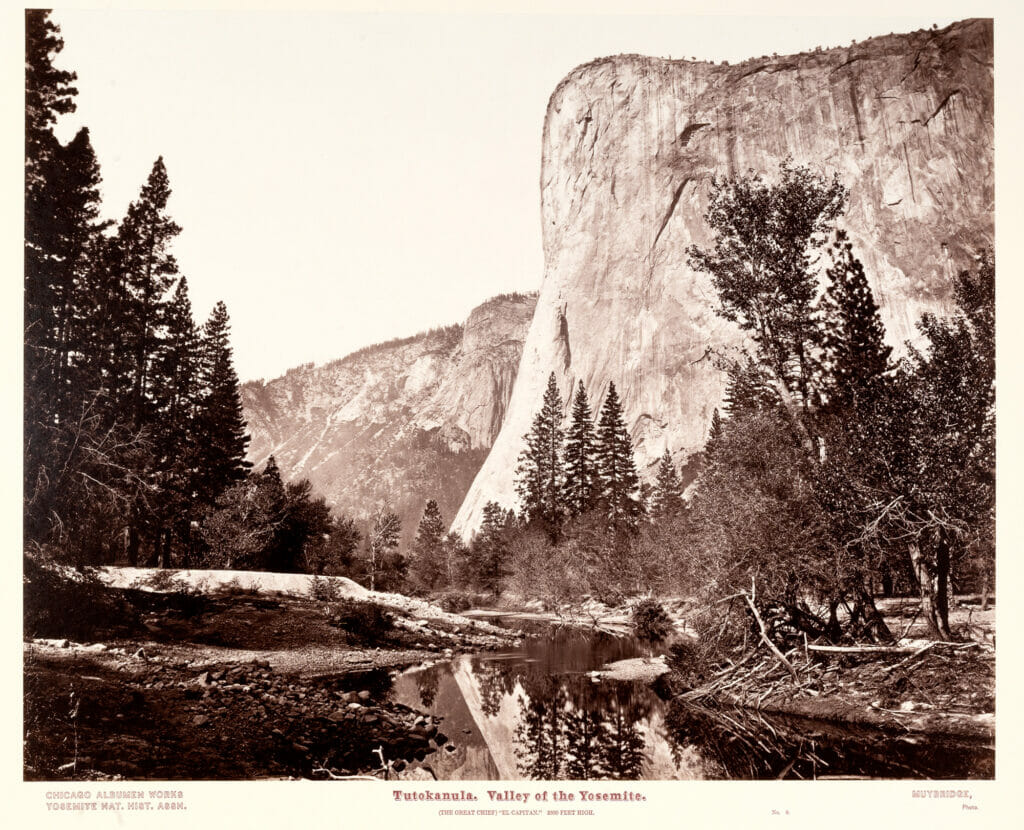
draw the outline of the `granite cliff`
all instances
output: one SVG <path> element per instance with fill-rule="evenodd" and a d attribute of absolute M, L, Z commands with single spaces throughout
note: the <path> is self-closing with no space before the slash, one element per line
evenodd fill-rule
<path fill-rule="evenodd" d="M 381 504 L 389 504 L 403 519 L 403 541 L 411 541 L 427 498 L 436 498 L 445 520 L 451 520 L 500 429 L 537 297 L 509 294 L 489 300 L 472 311 L 465 323 L 370 347 L 323 366 L 302 365 L 271 381 L 244 383 L 240 392 L 251 437 L 249 458 L 259 470 L 272 454 L 286 479 L 309 478 L 317 492 L 326 496 L 328 503 L 363 521 Z"/>
<path fill-rule="evenodd" d="M 686 246 L 711 242 L 703 219 L 711 176 L 757 171 L 772 175 L 786 156 L 827 174 L 837 172 L 851 191 L 844 222 L 872 283 L 893 346 L 916 335 L 915 323 L 924 311 L 948 312 L 952 277 L 994 240 L 993 95 L 993 28 L 990 20 L 968 20 L 943 29 L 879 37 L 852 46 L 785 57 L 761 57 L 733 66 L 632 56 L 610 57 L 579 67 L 563 80 L 549 100 L 544 127 L 540 190 L 545 264 L 542 286 L 504 423 L 453 524 L 465 536 L 477 527 L 484 504 L 491 499 L 513 506 L 515 463 L 550 372 L 555 371 L 568 412 L 570 390 L 582 378 L 596 413 L 612 380 L 618 388 L 641 468 L 648 469 L 667 446 L 680 462 L 702 447 L 712 412 L 722 399 L 724 377 L 705 356 L 708 348 L 739 344 L 738 331 L 715 315 L 716 296 L 708 277 L 687 266 Z"/>

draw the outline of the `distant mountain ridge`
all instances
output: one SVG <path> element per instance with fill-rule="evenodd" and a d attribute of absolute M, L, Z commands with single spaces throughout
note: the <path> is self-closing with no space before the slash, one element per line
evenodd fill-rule
<path fill-rule="evenodd" d="M 303 364 L 272 380 L 244 383 L 240 392 L 251 438 L 248 457 L 259 470 L 273 454 L 285 479 L 308 478 L 331 505 L 360 520 L 367 520 L 378 506 L 388 504 L 403 519 L 403 541 L 411 541 L 427 498 L 436 498 L 446 521 L 450 522 L 502 425 L 537 295 L 509 294 L 492 298 L 474 309 L 463 323 L 369 346 L 325 365 Z"/>

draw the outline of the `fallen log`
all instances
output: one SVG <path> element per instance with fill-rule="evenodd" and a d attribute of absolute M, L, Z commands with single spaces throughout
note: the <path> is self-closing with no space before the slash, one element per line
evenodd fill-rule
<path fill-rule="evenodd" d="M 911 654 L 918 650 L 918 646 L 840 646 L 828 645 L 808 644 L 807 648 L 811 651 L 834 653 L 859 654 L 877 653 L 880 654 Z"/>
<path fill-rule="evenodd" d="M 881 654 L 911 654 L 935 647 L 948 647 L 957 650 L 974 647 L 978 647 L 978 643 L 960 643 L 937 640 L 929 641 L 924 648 L 917 645 L 895 646 L 868 645 L 844 646 L 810 644 L 806 647 L 812 651 L 833 653 L 864 654 L 876 653 Z"/>

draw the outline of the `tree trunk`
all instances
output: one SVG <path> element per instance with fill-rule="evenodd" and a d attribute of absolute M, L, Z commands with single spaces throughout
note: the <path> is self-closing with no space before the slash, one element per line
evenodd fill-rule
<path fill-rule="evenodd" d="M 952 637 L 949 625 L 949 592 L 951 561 L 950 556 L 950 549 L 951 543 L 946 533 L 940 531 L 936 547 L 936 608 L 939 627 L 944 639 L 949 641 Z"/>
<path fill-rule="evenodd" d="M 894 585 L 892 572 L 888 565 L 885 565 L 881 574 L 882 590 L 882 595 L 887 598 L 892 597 Z"/>
<path fill-rule="evenodd" d="M 170 568 L 170 557 L 172 540 L 170 528 L 159 528 L 157 537 L 160 543 L 159 558 L 159 566 L 163 568 Z"/>
<path fill-rule="evenodd" d="M 127 529 L 127 557 L 131 566 L 137 566 L 139 558 L 140 538 L 136 527 L 133 525 Z"/>
<path fill-rule="evenodd" d="M 922 613 L 928 625 L 930 634 L 934 639 L 943 640 L 949 639 L 942 632 L 939 621 L 939 616 L 936 602 L 937 592 L 937 581 L 930 563 L 917 542 L 912 542 L 907 546 L 915 577 L 918 582 Z"/>
<path fill-rule="evenodd" d="M 859 592 L 858 603 L 868 631 L 873 639 L 878 642 L 892 643 L 895 639 L 874 602 L 873 595 L 862 586 Z"/>
<path fill-rule="evenodd" d="M 825 635 L 830 642 L 837 643 L 842 637 L 842 629 L 838 619 L 838 609 L 839 601 L 834 599 L 829 602 L 829 619 L 825 629 Z"/>

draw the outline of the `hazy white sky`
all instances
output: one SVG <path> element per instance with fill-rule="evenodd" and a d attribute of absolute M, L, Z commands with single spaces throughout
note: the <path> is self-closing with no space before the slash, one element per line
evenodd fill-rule
<path fill-rule="evenodd" d="M 542 273 L 538 186 L 543 118 L 549 94 L 573 66 L 616 52 L 733 61 L 774 52 L 782 54 L 952 22 L 952 17 L 847 18 L 706 16 L 356 15 L 337 13 L 92 11 L 62 10 L 54 13 L 66 43 L 59 64 L 78 72 L 78 112 L 61 120 L 60 135 L 68 139 L 80 125 L 88 125 L 103 171 L 106 215 L 118 220 L 142 185 L 156 157 L 163 154 L 174 190 L 169 213 L 184 228 L 174 247 L 201 323 L 217 299 L 225 300 L 232 318 L 236 366 L 242 380 L 273 377 L 302 362 L 332 360 L 373 342 L 463 320 L 471 308 L 496 292 L 539 289 Z"/>

